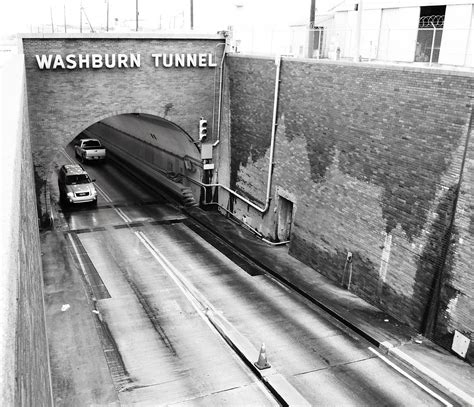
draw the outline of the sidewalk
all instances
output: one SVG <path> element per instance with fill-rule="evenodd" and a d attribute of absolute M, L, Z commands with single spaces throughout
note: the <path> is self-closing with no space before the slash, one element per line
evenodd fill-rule
<path fill-rule="evenodd" d="M 193 220 L 197 221 L 201 233 L 212 231 L 239 253 L 251 259 L 251 261 L 325 310 L 340 321 L 351 328 L 370 342 L 382 352 L 387 353 L 396 359 L 408 369 L 435 387 L 446 393 L 465 406 L 474 406 L 474 367 L 425 338 L 420 338 L 414 330 L 394 319 L 385 313 L 344 289 L 288 254 L 287 246 L 271 246 L 259 239 L 253 234 L 217 212 L 204 211 L 195 207 L 183 209 Z M 421 343 L 415 342 L 415 338 L 421 339 Z"/>

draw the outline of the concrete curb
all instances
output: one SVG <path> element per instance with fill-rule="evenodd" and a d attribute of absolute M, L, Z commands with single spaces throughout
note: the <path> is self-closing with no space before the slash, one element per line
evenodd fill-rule
<path fill-rule="evenodd" d="M 287 406 L 299 406 L 303 407 L 311 405 L 286 379 L 283 375 L 279 374 L 274 368 L 270 367 L 261 371 L 252 363 L 257 360 L 259 352 L 250 342 L 247 338 L 241 335 L 230 323 L 213 311 L 207 310 L 206 315 L 209 320 L 216 329 L 221 335 L 231 346 L 252 370 L 258 376 L 259 376 L 266 386 L 282 405 Z"/>
<path fill-rule="evenodd" d="M 407 368 L 416 373 L 441 390 L 453 395 L 467 406 L 474 406 L 474 398 L 447 380 L 437 374 L 422 364 L 406 354 L 401 349 L 393 347 L 388 350 L 388 354 L 390 355 L 403 364 Z"/>

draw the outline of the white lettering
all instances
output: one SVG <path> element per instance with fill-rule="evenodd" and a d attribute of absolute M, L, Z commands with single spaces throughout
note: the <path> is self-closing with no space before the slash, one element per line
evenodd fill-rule
<path fill-rule="evenodd" d="M 164 54 L 163 57 L 163 66 L 169 68 L 167 67 L 172 67 L 173 63 L 173 56 L 168 54 Z"/>
<path fill-rule="evenodd" d="M 73 54 L 68 54 L 65 59 L 66 59 L 67 64 L 66 67 L 68 69 L 74 69 L 77 67 L 76 56 Z"/>
<path fill-rule="evenodd" d="M 141 68 L 141 54 L 68 54 L 64 57 L 58 54 L 51 54 L 49 55 L 35 55 L 36 61 L 39 69 L 67 69 L 71 70 L 76 69 L 99 69 L 105 67 L 109 69 L 114 68 Z M 155 68 L 162 66 L 166 68 L 177 67 L 175 68 L 190 67 L 216 67 L 215 55 L 211 53 L 187 54 L 182 53 L 168 54 L 158 54 L 151 54 Z"/>
<path fill-rule="evenodd" d="M 175 67 L 184 67 L 185 65 L 185 54 L 175 54 Z"/>
<path fill-rule="evenodd" d="M 52 55 L 40 55 L 42 56 L 36 55 L 37 64 L 40 69 L 50 69 L 52 59 Z"/>
<path fill-rule="evenodd" d="M 130 54 L 130 66 L 131 68 L 138 67 L 139 69 L 140 65 L 140 54 Z"/>
<path fill-rule="evenodd" d="M 197 58 L 196 54 L 187 54 L 187 67 L 196 67 L 197 65 Z"/>
<path fill-rule="evenodd" d="M 80 69 L 84 68 L 88 68 L 90 67 L 89 64 L 90 63 L 89 56 L 88 54 L 82 55 L 84 54 L 79 54 L 78 57 L 79 58 L 78 62 L 78 66 Z"/>
<path fill-rule="evenodd" d="M 159 67 L 159 59 L 162 58 L 163 54 L 152 54 L 151 56 L 153 57 L 154 61 L 154 63 L 155 67 Z"/>
<path fill-rule="evenodd" d="M 207 55 L 205 54 L 199 54 L 199 67 L 203 67 L 207 66 L 207 58 L 206 60 Z"/>
<path fill-rule="evenodd" d="M 102 55 L 98 54 L 93 54 L 91 55 L 92 63 L 92 68 L 96 69 L 104 67 L 103 66 Z"/>
<path fill-rule="evenodd" d="M 52 68 L 53 69 L 57 69 L 59 65 L 62 69 L 65 69 L 65 65 L 63 61 L 61 56 L 60 55 L 56 55 Z"/>
<path fill-rule="evenodd" d="M 106 68 L 114 68 L 116 64 L 116 54 L 111 54 L 113 55 L 106 54 L 105 57 L 105 64 Z"/>
<path fill-rule="evenodd" d="M 118 54 L 118 60 L 117 67 L 120 68 L 125 67 L 123 68 L 128 68 L 127 61 L 128 60 L 127 55 L 123 54 Z"/>
<path fill-rule="evenodd" d="M 209 53 L 211 54 L 207 54 L 209 55 L 209 61 L 208 66 L 211 67 L 216 67 L 217 65 L 213 60 L 213 54 Z"/>

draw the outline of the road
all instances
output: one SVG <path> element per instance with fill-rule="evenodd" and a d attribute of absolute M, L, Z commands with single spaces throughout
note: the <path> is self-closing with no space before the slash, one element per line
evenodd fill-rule
<path fill-rule="evenodd" d="M 200 228 L 176 206 L 119 170 L 110 163 L 103 165 L 85 165 L 86 169 L 95 180 L 99 193 L 98 207 L 61 208 L 58 204 L 54 230 L 42 234 L 42 242 L 46 313 L 55 404 L 59 406 L 112 405 L 280 405 L 279 401 L 269 389 L 268 380 L 261 380 L 262 371 L 250 366 L 238 349 L 244 345 L 247 358 L 257 361 L 262 344 L 265 344 L 267 360 L 271 366 L 266 375 L 278 378 L 279 386 L 310 405 L 371 405 L 376 406 L 439 405 L 443 403 L 396 371 L 370 350 L 371 344 L 255 267 L 240 267 L 219 250 L 219 244 L 207 242 L 198 232 Z M 64 163 L 75 160 L 69 147 L 63 154 Z M 240 339 L 230 347 L 227 332 Z M 52 197 L 57 201 L 57 192 L 52 188 Z"/>

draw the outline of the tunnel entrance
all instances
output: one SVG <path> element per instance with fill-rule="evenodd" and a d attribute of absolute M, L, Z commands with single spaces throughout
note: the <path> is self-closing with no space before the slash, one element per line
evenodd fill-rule
<path fill-rule="evenodd" d="M 86 172 L 91 165 L 102 165 L 106 163 L 132 175 L 138 180 L 155 190 L 170 195 L 175 201 L 184 206 L 196 206 L 200 199 L 203 172 L 199 147 L 187 133 L 174 123 L 154 115 L 133 113 L 114 116 L 98 121 L 81 132 L 57 157 L 57 161 L 55 166 L 57 171 L 64 170 L 64 165 L 78 165 L 83 167 Z M 56 182 L 53 178 L 50 183 L 52 201 L 58 201 L 57 195 L 62 195 L 53 191 Z M 63 202 L 67 191 L 63 190 Z M 62 186 L 58 180 L 58 190 Z M 75 198 L 68 199 L 72 202 Z"/>

